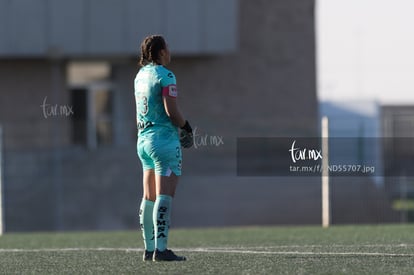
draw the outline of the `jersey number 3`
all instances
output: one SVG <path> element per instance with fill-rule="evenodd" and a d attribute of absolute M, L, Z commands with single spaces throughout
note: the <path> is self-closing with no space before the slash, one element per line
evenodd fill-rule
<path fill-rule="evenodd" d="M 139 102 L 140 109 L 139 107 L 140 112 L 142 115 L 146 115 L 148 112 L 148 98 L 145 96 L 141 96 Z"/>

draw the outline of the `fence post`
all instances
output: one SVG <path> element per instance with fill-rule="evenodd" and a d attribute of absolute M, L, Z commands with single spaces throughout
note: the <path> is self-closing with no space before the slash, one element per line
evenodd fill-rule
<path fill-rule="evenodd" d="M 1 125 L 0 126 L 0 236 L 3 235 L 5 227 L 4 220 L 4 213 L 3 192 L 3 167 L 3 131 Z"/>
<path fill-rule="evenodd" d="M 321 178 L 322 188 L 322 226 L 325 228 L 329 227 L 331 222 L 330 203 L 329 178 L 329 173 L 328 169 L 329 163 L 329 139 L 328 141 L 329 135 L 329 126 L 328 117 L 324 116 L 321 123 L 322 137 L 322 174 Z"/>

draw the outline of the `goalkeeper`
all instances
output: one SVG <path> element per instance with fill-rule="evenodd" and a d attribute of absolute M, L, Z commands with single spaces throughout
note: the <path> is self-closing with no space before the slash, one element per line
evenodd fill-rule
<path fill-rule="evenodd" d="M 184 119 L 177 105 L 177 91 L 175 75 L 165 67 L 170 61 L 170 53 L 167 45 L 163 37 L 158 35 L 153 35 L 145 38 L 141 45 L 141 57 L 140 62 L 141 68 L 137 74 L 134 83 L 138 132 L 137 152 L 143 168 L 143 197 L 140 207 L 139 215 L 145 248 L 143 260 L 164 261 L 183 261 L 185 257 L 175 255 L 171 250 L 167 249 L 168 235 L 172 202 L 181 172 L 182 158 L 181 147 L 188 148 L 193 145 L 193 138 L 192 129 L 188 121 Z"/>

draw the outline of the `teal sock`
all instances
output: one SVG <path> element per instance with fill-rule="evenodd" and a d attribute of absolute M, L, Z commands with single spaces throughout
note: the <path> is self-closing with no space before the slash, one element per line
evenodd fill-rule
<path fill-rule="evenodd" d="M 148 251 L 154 251 L 155 246 L 154 233 L 154 226 L 152 218 L 153 215 L 154 203 L 155 202 L 143 199 L 142 200 L 140 207 L 139 215 L 140 225 L 142 231 L 145 248 Z"/>
<path fill-rule="evenodd" d="M 156 235 L 155 242 L 155 248 L 160 251 L 164 251 L 167 247 L 168 239 L 168 235 L 170 223 L 170 217 L 172 201 L 172 197 L 168 195 L 158 195 L 155 202 L 153 216 L 154 227 L 155 237 Z"/>

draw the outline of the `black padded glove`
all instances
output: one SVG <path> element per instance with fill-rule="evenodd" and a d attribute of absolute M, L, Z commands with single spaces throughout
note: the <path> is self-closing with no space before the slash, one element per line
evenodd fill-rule
<path fill-rule="evenodd" d="M 182 147 L 185 148 L 189 148 L 193 146 L 193 132 L 191 127 L 188 121 L 186 120 L 185 126 L 181 127 L 180 136 L 180 142 Z"/>

